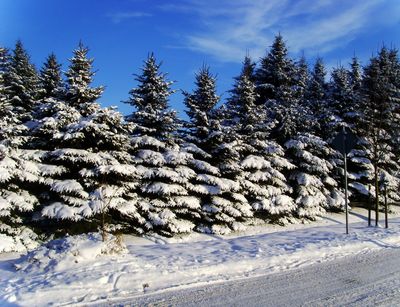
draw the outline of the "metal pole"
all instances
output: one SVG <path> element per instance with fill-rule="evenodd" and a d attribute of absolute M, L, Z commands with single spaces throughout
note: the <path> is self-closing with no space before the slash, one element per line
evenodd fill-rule
<path fill-rule="evenodd" d="M 387 194 L 387 187 L 385 183 L 384 188 L 384 193 L 385 209 L 385 228 L 388 228 L 388 211 Z"/>
<path fill-rule="evenodd" d="M 368 188 L 368 204 L 367 202 L 368 210 L 368 225 L 370 228 L 371 224 L 371 204 L 372 204 L 371 200 L 371 196 L 370 189 L 371 191 L 371 186 L 369 183 Z"/>
<path fill-rule="evenodd" d="M 344 153 L 344 162 L 345 180 L 345 202 L 346 220 L 346 234 L 350 233 L 349 232 L 349 223 L 348 202 L 348 191 L 347 174 L 347 155 L 348 154 Z"/>
<path fill-rule="evenodd" d="M 349 230 L 348 219 L 349 219 L 348 214 L 348 187 L 347 168 L 347 162 L 346 143 L 346 131 L 344 126 L 343 129 L 343 151 L 344 161 L 345 189 L 345 203 L 346 223 L 346 234 L 350 233 L 349 232 Z"/>

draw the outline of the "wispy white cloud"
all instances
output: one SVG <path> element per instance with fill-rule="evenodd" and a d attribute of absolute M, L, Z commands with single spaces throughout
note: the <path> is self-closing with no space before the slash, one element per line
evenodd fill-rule
<path fill-rule="evenodd" d="M 152 14 L 144 12 L 138 11 L 130 11 L 126 12 L 121 12 L 111 13 L 106 16 L 109 17 L 113 23 L 119 23 L 126 20 L 130 19 L 147 17 L 151 17 L 153 15 Z"/>
<path fill-rule="evenodd" d="M 175 4 L 162 5 L 161 9 L 188 14 L 193 14 L 197 20 L 199 29 L 194 33 L 184 35 L 183 47 L 211 55 L 222 61 L 241 61 L 246 50 L 250 50 L 252 57 L 260 57 L 271 43 L 274 35 L 281 32 L 287 40 L 291 51 L 295 53 L 305 50 L 310 55 L 327 52 L 351 42 L 361 33 L 369 30 L 376 25 L 390 22 L 395 23 L 398 19 L 389 21 L 383 16 L 386 14 L 376 14 L 384 8 L 389 11 L 391 6 L 398 7 L 397 0 L 321 0 L 317 1 L 301 0 L 234 0 L 223 0 L 215 1 L 211 6 L 209 2 L 194 0 L 182 0 L 179 5 Z"/>

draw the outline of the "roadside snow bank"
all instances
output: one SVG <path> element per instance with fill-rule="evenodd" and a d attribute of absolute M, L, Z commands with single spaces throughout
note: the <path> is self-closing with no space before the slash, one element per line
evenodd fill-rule
<path fill-rule="evenodd" d="M 101 236 L 98 232 L 74 236 L 69 236 L 59 239 L 53 240 L 37 248 L 21 258 L 18 264 L 15 265 L 17 269 L 25 272 L 34 271 L 60 271 L 73 268 L 75 264 L 94 261 L 98 258 L 108 254 L 123 254 L 127 252 L 126 246 L 120 237 L 116 237 L 112 235 L 108 235 L 104 243 Z"/>

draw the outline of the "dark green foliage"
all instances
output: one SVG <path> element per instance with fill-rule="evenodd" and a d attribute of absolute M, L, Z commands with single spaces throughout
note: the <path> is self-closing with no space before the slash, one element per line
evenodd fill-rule
<path fill-rule="evenodd" d="M 40 75 L 39 77 L 40 81 L 41 93 L 39 98 L 43 99 L 52 97 L 56 98 L 61 96 L 63 88 L 63 82 L 61 74 L 61 64 L 59 64 L 56 57 L 54 53 L 49 55 L 40 71 Z"/>
<path fill-rule="evenodd" d="M 24 122 L 31 119 L 31 112 L 35 104 L 35 100 L 37 96 L 39 80 L 36 70 L 32 63 L 30 62 L 30 58 L 23 46 L 21 41 L 17 41 L 17 42 L 10 58 L 10 62 L 7 70 L 4 75 L 4 80 L 6 87 L 6 93 L 8 96 L 10 104 L 12 105 L 13 111 L 21 122 Z"/>
<path fill-rule="evenodd" d="M 126 103 L 130 104 L 136 108 L 135 112 L 131 116 L 127 116 L 127 120 L 136 124 L 135 131 L 135 135 L 145 134 L 153 137 L 161 141 L 165 141 L 170 142 L 177 129 L 177 120 L 175 111 L 169 110 L 168 100 L 170 95 L 175 92 L 170 87 L 174 83 L 166 79 L 166 75 L 159 71 L 161 64 L 157 63 L 153 54 L 150 54 L 148 58 L 145 62 L 140 75 L 135 75 L 138 87 L 132 89 L 129 93 L 131 97 Z"/>
<path fill-rule="evenodd" d="M 92 111 L 90 107 L 101 95 L 104 89 L 102 86 L 96 88 L 90 87 L 93 77 L 95 73 L 92 68 L 93 59 L 88 58 L 87 56 L 89 49 L 80 42 L 77 49 L 74 50 L 73 57 L 69 60 L 70 64 L 67 73 L 66 71 L 67 83 L 67 89 L 65 95 L 65 100 L 67 104 L 80 110 L 88 116 Z"/>
<path fill-rule="evenodd" d="M 186 125 L 187 129 L 187 138 L 197 146 L 207 151 L 210 148 L 206 148 L 210 134 L 210 130 L 212 125 L 212 113 L 220 98 L 216 93 L 216 79 L 210 72 L 208 67 L 203 67 L 195 76 L 196 79 L 195 84 L 196 87 L 193 93 L 183 92 L 185 98 L 184 101 L 186 108 L 186 112 L 190 120 Z"/>

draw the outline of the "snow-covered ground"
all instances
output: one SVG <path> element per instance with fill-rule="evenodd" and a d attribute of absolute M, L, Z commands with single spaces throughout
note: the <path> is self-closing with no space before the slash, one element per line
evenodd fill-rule
<path fill-rule="evenodd" d="M 330 261 L 305 266 L 272 274 L 211 284 L 144 295 L 133 299 L 129 298 L 111 302 L 118 306 L 130 306 L 133 302 L 135 306 L 180 306 L 184 307 L 199 306 L 274 306 L 309 307 L 346 306 L 357 307 L 400 306 L 400 250 L 387 244 L 387 248 L 374 250 L 363 253 L 358 253 Z M 110 302 L 99 305 L 107 306 Z"/>
<path fill-rule="evenodd" d="M 231 280 L 264 275 L 337 259 L 347 255 L 369 253 L 387 246 L 400 246 L 400 218 L 392 214 L 389 229 L 367 227 L 364 209 L 355 209 L 350 216 L 351 227 L 349 236 L 344 234 L 344 214 L 331 214 L 318 222 L 302 225 L 292 225 L 285 227 L 266 225 L 249 228 L 246 232 L 223 236 L 195 234 L 179 238 L 168 239 L 162 238 L 144 238 L 125 236 L 124 241 L 128 249 L 121 248 L 118 254 L 104 254 L 105 251 L 115 250 L 119 245 L 102 244 L 98 235 L 80 236 L 52 242 L 50 250 L 43 246 L 19 260 L 19 254 L 1 254 L 0 259 L 0 305 L 15 304 L 27 306 L 51 304 L 62 305 L 74 304 L 81 305 L 116 302 L 128 298 L 132 303 L 141 296 L 148 294 L 211 284 Z M 15 270 L 16 263 L 19 269 Z"/>

